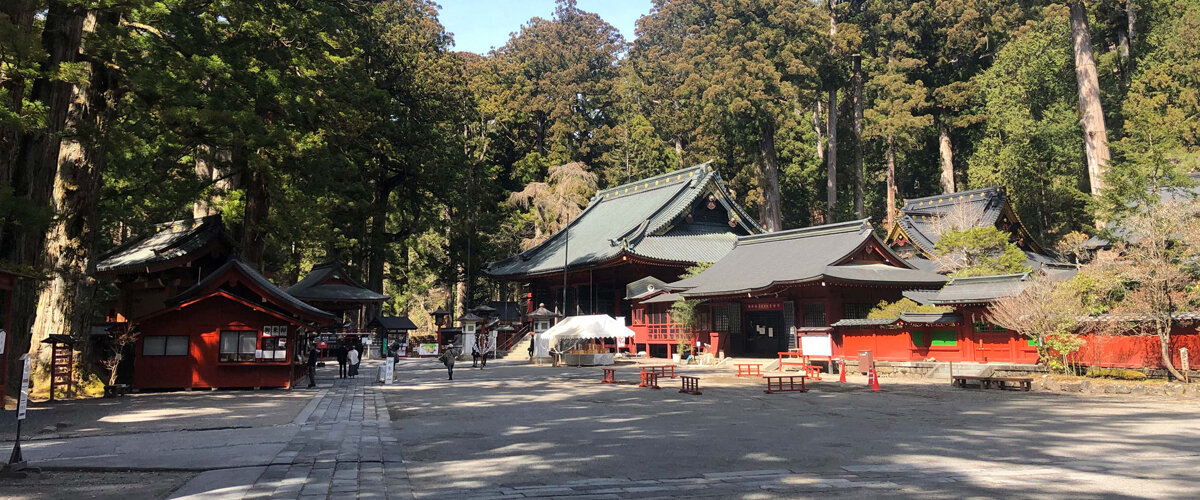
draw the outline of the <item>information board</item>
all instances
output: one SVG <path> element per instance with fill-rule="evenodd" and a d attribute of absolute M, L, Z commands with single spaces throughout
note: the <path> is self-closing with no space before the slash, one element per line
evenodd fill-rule
<path fill-rule="evenodd" d="M 804 355 L 811 356 L 832 356 L 832 343 L 830 334 L 819 334 L 815 335 L 801 335 L 801 350 Z"/>
<path fill-rule="evenodd" d="M 24 420 L 26 417 L 26 411 L 28 396 L 30 385 L 30 378 L 31 366 L 29 353 L 20 356 L 24 363 L 20 388 L 17 418 L 19 420 Z"/>

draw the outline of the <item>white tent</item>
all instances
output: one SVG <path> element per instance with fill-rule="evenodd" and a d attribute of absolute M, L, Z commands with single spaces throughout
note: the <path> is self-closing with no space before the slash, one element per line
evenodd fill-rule
<path fill-rule="evenodd" d="M 541 337 L 549 342 L 568 339 L 626 338 L 635 336 L 634 331 L 625 326 L 622 322 L 606 314 L 592 315 L 572 316 L 561 319 L 558 323 L 543 333 Z"/>

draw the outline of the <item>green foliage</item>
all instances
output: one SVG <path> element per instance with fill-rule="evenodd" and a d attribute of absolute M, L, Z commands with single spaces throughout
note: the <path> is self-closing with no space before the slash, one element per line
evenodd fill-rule
<path fill-rule="evenodd" d="M 715 262 L 700 262 L 686 268 L 683 274 L 681 274 L 680 279 L 690 278 L 699 274 L 703 272 L 713 265 Z"/>
<path fill-rule="evenodd" d="M 696 322 L 699 318 L 696 312 L 696 307 L 703 301 L 686 299 L 674 302 L 669 310 L 672 323 L 678 324 L 688 328 L 694 327 Z"/>
<path fill-rule="evenodd" d="M 908 312 L 951 312 L 952 308 L 946 306 L 928 305 L 919 304 L 912 300 L 907 298 L 902 298 L 894 302 L 881 301 L 873 308 L 868 312 L 867 319 L 891 319 L 899 317 L 901 313 Z"/>
<path fill-rule="evenodd" d="M 1143 372 L 1128 369 L 1112 368 L 1089 368 L 1085 376 L 1091 378 L 1103 378 L 1134 381 L 1145 380 L 1149 377 Z"/>
<path fill-rule="evenodd" d="M 935 251 L 943 262 L 943 266 L 952 270 L 951 275 L 959 277 L 1026 273 L 1031 269 L 1025 263 L 1025 255 L 1015 244 L 1009 241 L 1009 234 L 989 226 L 972 228 L 964 230 L 956 229 L 944 232 L 935 247 Z"/>
<path fill-rule="evenodd" d="M 1082 167 L 1085 163 L 1081 129 L 1079 123 L 1072 46 L 1066 9 L 1060 5 L 1042 9 L 1039 18 L 1029 21 L 1014 33 L 1008 43 L 998 52 L 994 64 L 978 77 L 980 101 L 976 112 L 986 117 L 974 152 L 968 160 L 970 187 L 1006 186 L 1021 220 L 1038 239 L 1047 240 L 1088 225 L 1087 198 L 1081 186 L 1087 186 Z"/>

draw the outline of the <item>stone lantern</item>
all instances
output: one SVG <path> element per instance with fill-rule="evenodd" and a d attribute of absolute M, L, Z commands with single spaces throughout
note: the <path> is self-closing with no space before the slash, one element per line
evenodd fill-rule
<path fill-rule="evenodd" d="M 549 358 L 549 342 L 541 336 L 563 315 L 556 312 L 552 312 L 544 307 L 544 304 L 540 303 L 537 309 L 525 315 L 533 324 L 532 332 L 534 347 L 534 359 Z"/>
<path fill-rule="evenodd" d="M 471 348 L 476 342 L 476 335 L 482 333 L 482 327 L 486 319 L 469 311 L 455 320 L 460 324 L 462 335 L 462 342 L 461 347 L 464 353 L 469 353 Z"/>

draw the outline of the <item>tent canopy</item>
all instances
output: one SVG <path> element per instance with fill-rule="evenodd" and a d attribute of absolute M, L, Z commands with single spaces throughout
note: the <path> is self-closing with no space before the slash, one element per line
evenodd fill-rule
<path fill-rule="evenodd" d="M 636 334 L 621 322 L 606 314 L 592 315 L 572 316 L 564 318 L 541 335 L 551 342 L 558 340 L 567 339 L 627 338 L 632 337 Z"/>

